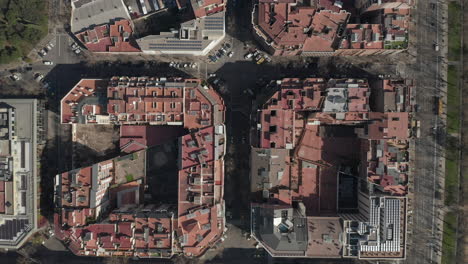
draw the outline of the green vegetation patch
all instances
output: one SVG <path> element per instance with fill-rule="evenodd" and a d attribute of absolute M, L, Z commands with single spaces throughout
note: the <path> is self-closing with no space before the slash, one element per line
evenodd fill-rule
<path fill-rule="evenodd" d="M 408 46 L 408 42 L 406 41 L 386 41 L 384 45 L 384 48 L 387 49 L 406 49 Z"/>
<path fill-rule="evenodd" d="M 448 68 L 448 81 L 447 104 L 447 131 L 446 162 L 445 187 L 445 204 L 450 205 L 457 202 L 459 181 L 458 172 L 459 163 L 458 158 L 458 134 L 460 126 L 459 118 L 460 104 L 459 76 L 457 66 L 451 65 Z"/>
<path fill-rule="evenodd" d="M 459 133 L 460 109 L 460 97 L 459 80 L 458 67 L 454 65 L 449 65 L 448 70 L 448 75 L 447 80 L 448 84 L 447 97 L 447 131 L 449 134 L 454 133 Z"/>
<path fill-rule="evenodd" d="M 457 202 L 459 181 L 458 178 L 458 165 L 459 167 L 458 158 L 458 151 L 455 149 L 447 148 L 446 166 L 445 185 L 445 205 L 449 206 Z"/>
<path fill-rule="evenodd" d="M 448 36 L 448 43 L 449 41 L 448 49 L 449 47 L 448 53 L 448 57 L 450 61 L 455 61 L 459 60 L 461 49 L 461 14 L 462 10 L 460 4 L 457 2 L 452 1 L 449 3 L 448 16 L 449 23 L 448 28 L 449 29 Z"/>
<path fill-rule="evenodd" d="M 21 57 L 26 57 L 31 49 L 47 34 L 48 28 L 46 1 L 42 0 L 0 0 L 0 64 L 11 62 Z"/>
<path fill-rule="evenodd" d="M 457 217 L 455 213 L 450 212 L 445 215 L 444 220 L 444 231 L 442 243 L 442 264 L 449 264 L 456 263 L 456 243 L 457 239 L 456 235 L 457 221 Z"/>
<path fill-rule="evenodd" d="M 134 180 L 134 178 L 133 174 L 128 174 L 124 177 L 126 177 L 127 182 L 130 182 Z"/>

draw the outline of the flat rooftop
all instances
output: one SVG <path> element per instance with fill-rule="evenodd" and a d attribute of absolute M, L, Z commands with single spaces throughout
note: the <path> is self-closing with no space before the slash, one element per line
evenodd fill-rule
<path fill-rule="evenodd" d="M 71 26 L 71 30 L 73 33 L 77 33 L 92 26 L 106 24 L 112 21 L 122 19 L 130 19 L 127 9 L 122 0 L 73 0 L 72 3 Z"/>
<path fill-rule="evenodd" d="M 0 160 L 1 169 L 0 178 L 0 248 L 15 249 L 20 247 L 37 228 L 37 159 L 36 155 L 37 149 L 37 133 L 38 103 L 36 99 L 0 99 L 0 129 L 1 133 L 0 142 L 0 153 L 2 153 Z"/>

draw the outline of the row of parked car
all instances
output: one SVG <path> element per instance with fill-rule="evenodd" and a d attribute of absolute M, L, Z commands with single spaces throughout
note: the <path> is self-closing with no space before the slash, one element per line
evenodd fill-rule
<path fill-rule="evenodd" d="M 46 56 L 48 52 L 52 50 L 55 45 L 53 42 L 54 41 L 50 41 L 47 45 L 38 52 L 39 56 L 43 57 Z"/>
<path fill-rule="evenodd" d="M 169 63 L 169 67 L 180 68 L 195 68 L 197 67 L 197 63 L 193 62 L 194 63 L 186 63 L 172 62 L 172 61 Z"/>
<path fill-rule="evenodd" d="M 248 53 L 244 55 L 244 59 L 249 60 L 247 59 L 251 59 L 254 61 L 258 64 L 262 64 L 266 62 L 271 62 L 271 58 L 265 54 L 256 49 L 249 51 Z"/>
<path fill-rule="evenodd" d="M 231 50 L 231 45 L 228 43 L 224 43 L 219 50 L 218 50 L 213 54 L 215 55 L 210 55 L 208 56 L 211 62 L 216 62 L 224 56 L 231 57 L 233 57 L 234 53 L 235 52 Z"/>

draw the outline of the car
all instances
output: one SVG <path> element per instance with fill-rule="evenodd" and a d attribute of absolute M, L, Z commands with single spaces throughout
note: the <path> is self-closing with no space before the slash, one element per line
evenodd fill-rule
<path fill-rule="evenodd" d="M 214 55 L 209 55 L 209 57 L 210 61 L 215 62 L 217 62 L 218 58 Z"/>
<path fill-rule="evenodd" d="M 210 73 L 208 76 L 208 77 L 213 78 L 217 76 L 216 73 Z"/>
<path fill-rule="evenodd" d="M 43 64 L 46 65 L 53 65 L 53 62 L 52 61 L 48 61 L 47 60 L 43 61 Z"/>
<path fill-rule="evenodd" d="M 49 45 L 49 46 L 54 47 L 55 45 L 52 40 L 51 42 L 50 40 Z"/>
<path fill-rule="evenodd" d="M 11 78 L 15 81 L 17 81 L 21 79 L 21 75 L 18 73 L 13 73 L 11 76 Z"/>
<path fill-rule="evenodd" d="M 216 53 L 216 56 L 219 60 L 222 56 L 222 55 L 219 51 Z"/>
<path fill-rule="evenodd" d="M 38 82 L 41 82 L 43 80 L 44 76 L 42 74 L 38 73 L 37 72 L 34 79 Z"/>
<path fill-rule="evenodd" d="M 47 55 L 47 53 L 48 53 L 46 49 L 41 49 L 39 52 L 40 55 L 43 56 Z"/>
<path fill-rule="evenodd" d="M 224 46 L 224 47 L 226 50 L 231 48 L 231 45 L 229 43 L 225 43 Z"/>
<path fill-rule="evenodd" d="M 51 49 L 52 51 L 52 46 L 49 44 L 47 44 L 45 48 L 50 51 Z"/>
<path fill-rule="evenodd" d="M 262 57 L 263 59 L 263 54 L 259 53 L 255 56 L 255 60 L 257 61 L 261 59 Z"/>
<path fill-rule="evenodd" d="M 197 63 L 191 63 L 190 66 L 192 68 L 196 68 L 197 67 Z"/>
<path fill-rule="evenodd" d="M 258 60 L 257 61 L 258 66 L 259 65 L 265 62 L 265 58 L 263 57 L 262 57 Z"/>
<path fill-rule="evenodd" d="M 75 54 L 80 54 L 81 53 L 81 49 L 78 48 L 74 50 Z"/>
<path fill-rule="evenodd" d="M 256 57 L 261 53 L 257 50 L 254 50 L 253 55 L 255 57 Z"/>
<path fill-rule="evenodd" d="M 267 62 L 271 62 L 271 58 L 265 55 L 264 57 Z"/>
<path fill-rule="evenodd" d="M 188 66 L 188 64 L 186 62 L 183 66 L 183 68 L 187 68 Z"/>
<path fill-rule="evenodd" d="M 235 52 L 231 51 L 226 55 L 229 57 L 233 57 L 234 53 Z"/>
<path fill-rule="evenodd" d="M 253 57 L 253 54 L 252 53 L 248 53 L 244 55 L 244 59 L 249 59 Z"/>
<path fill-rule="evenodd" d="M 222 48 L 218 50 L 219 53 L 223 55 L 226 54 L 226 50 Z"/>
<path fill-rule="evenodd" d="M 169 63 L 169 67 L 173 67 L 175 63 L 172 61 Z"/>
<path fill-rule="evenodd" d="M 436 43 L 435 42 L 433 46 L 435 51 L 439 51 L 439 45 Z"/>

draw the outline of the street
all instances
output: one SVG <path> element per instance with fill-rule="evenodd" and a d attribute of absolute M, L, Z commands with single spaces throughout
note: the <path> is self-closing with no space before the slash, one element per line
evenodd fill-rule
<path fill-rule="evenodd" d="M 421 137 L 416 140 L 413 155 L 413 180 L 409 183 L 414 195 L 409 195 L 409 212 L 408 231 L 410 238 L 408 245 L 408 253 L 406 263 L 441 263 L 441 254 L 443 210 L 443 192 L 445 168 L 445 133 L 432 133 L 432 128 L 445 130 L 446 119 L 434 113 L 434 98 L 441 97 L 445 103 L 446 87 L 445 79 L 446 65 L 445 57 L 446 51 L 445 41 L 446 37 L 445 19 L 447 15 L 445 2 L 435 1 L 418 1 L 414 19 L 417 24 L 416 31 L 413 31 L 414 48 L 409 54 L 416 54 L 416 62 L 407 74 L 416 76 L 417 86 L 414 96 L 419 110 L 415 114 L 417 120 L 421 120 Z M 435 43 L 441 47 L 439 52 L 434 51 Z M 435 9 L 431 8 L 431 4 L 435 4 Z"/>

